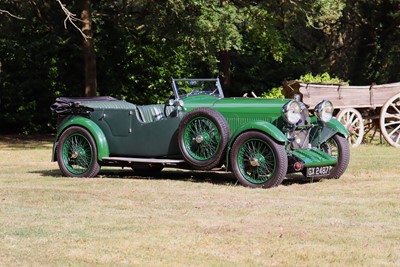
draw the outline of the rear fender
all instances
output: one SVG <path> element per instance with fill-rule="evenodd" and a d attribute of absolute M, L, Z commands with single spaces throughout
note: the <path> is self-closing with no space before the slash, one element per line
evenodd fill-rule
<path fill-rule="evenodd" d="M 98 154 L 98 160 L 102 160 L 105 157 L 109 157 L 109 148 L 107 140 L 103 132 L 98 125 L 89 119 L 81 116 L 77 116 L 63 124 L 61 126 L 58 130 L 58 132 L 53 146 L 52 161 L 56 161 L 57 159 L 56 155 L 56 151 L 60 137 L 64 131 L 68 128 L 72 126 L 80 126 L 84 128 L 90 132 L 96 142 Z"/>

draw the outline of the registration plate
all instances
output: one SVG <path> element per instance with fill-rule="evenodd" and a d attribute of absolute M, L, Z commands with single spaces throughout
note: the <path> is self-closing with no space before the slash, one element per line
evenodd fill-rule
<path fill-rule="evenodd" d="M 307 168 L 307 177 L 313 177 L 324 176 L 329 175 L 330 171 L 330 166 L 321 166 L 319 167 L 311 167 Z"/>

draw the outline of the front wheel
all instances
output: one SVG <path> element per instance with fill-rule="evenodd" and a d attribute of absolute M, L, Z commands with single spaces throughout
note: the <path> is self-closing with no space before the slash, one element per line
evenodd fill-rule
<path fill-rule="evenodd" d="M 340 135 L 336 134 L 331 138 L 321 145 L 321 149 L 337 159 L 337 164 L 331 168 L 329 175 L 319 178 L 334 179 L 338 179 L 343 175 L 346 170 L 350 160 L 350 146 L 346 138 Z"/>
<path fill-rule="evenodd" d="M 72 177 L 93 177 L 97 175 L 100 170 L 100 166 L 97 157 L 97 149 L 95 141 L 89 132 L 84 128 L 77 126 L 72 126 L 63 132 L 58 143 L 57 150 L 57 159 L 60 170 L 65 176 Z"/>
<path fill-rule="evenodd" d="M 230 154 L 230 159 L 233 173 L 242 185 L 254 188 L 268 188 L 278 186 L 282 182 L 286 175 L 288 163 L 287 156 L 284 145 L 279 144 L 270 137 L 260 132 L 250 131 L 242 134 L 237 138 L 233 144 Z"/>

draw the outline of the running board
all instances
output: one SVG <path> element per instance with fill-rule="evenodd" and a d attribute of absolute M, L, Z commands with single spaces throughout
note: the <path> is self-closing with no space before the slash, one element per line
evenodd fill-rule
<path fill-rule="evenodd" d="M 186 162 L 182 159 L 166 159 L 146 158 L 136 158 L 118 157 L 103 157 L 102 160 L 109 161 L 120 161 L 132 163 L 134 162 L 145 163 L 152 163 L 171 164 L 177 164 Z"/>

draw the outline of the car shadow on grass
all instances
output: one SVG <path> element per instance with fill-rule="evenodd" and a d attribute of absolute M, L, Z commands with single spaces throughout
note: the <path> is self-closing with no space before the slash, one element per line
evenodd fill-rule
<path fill-rule="evenodd" d="M 136 172 L 132 171 L 128 170 L 103 170 L 99 173 L 99 177 L 104 178 L 132 179 L 149 180 L 157 180 L 186 181 L 196 183 L 207 183 L 219 185 L 225 185 L 236 186 L 238 183 L 232 173 L 228 172 L 218 171 L 196 171 L 176 169 L 165 169 L 160 172 Z"/>
<path fill-rule="evenodd" d="M 96 178 L 105 179 L 122 179 L 145 180 L 160 180 L 183 181 L 198 183 L 208 183 L 217 185 L 238 186 L 242 186 L 231 172 L 219 171 L 196 171 L 176 169 L 165 169 L 160 172 L 135 172 L 127 168 L 123 169 L 112 169 L 102 169 Z M 317 180 L 312 180 L 300 174 L 288 174 L 281 185 L 285 186 L 307 184 L 319 181 Z M 36 171 L 33 173 L 38 173 L 44 176 L 59 178 L 65 178 L 58 169 L 50 170 Z M 74 178 L 78 180 L 83 178 Z"/>
<path fill-rule="evenodd" d="M 299 173 L 294 173 L 296 174 L 288 174 L 282 183 L 282 185 L 287 186 L 289 186 L 295 184 L 308 184 L 317 182 L 321 181 L 318 179 L 314 179 L 308 178 Z"/>

